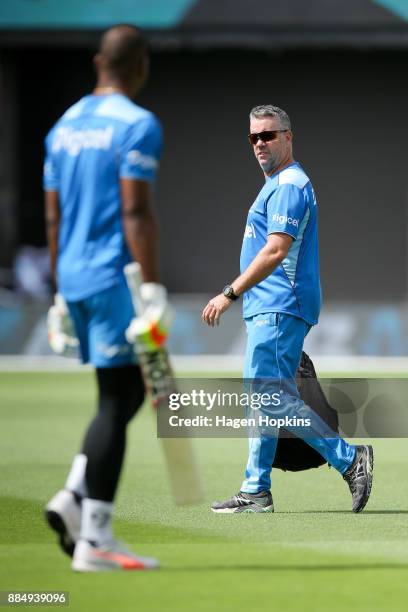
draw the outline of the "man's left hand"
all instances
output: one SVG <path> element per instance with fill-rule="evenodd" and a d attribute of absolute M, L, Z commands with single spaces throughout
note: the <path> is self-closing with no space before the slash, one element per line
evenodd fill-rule
<path fill-rule="evenodd" d="M 48 341 L 53 351 L 61 356 L 70 357 L 78 356 L 79 345 L 79 341 L 76 335 L 74 325 L 69 313 L 66 303 L 62 295 L 58 293 L 54 295 L 54 303 L 50 308 L 47 315 Z"/>
<path fill-rule="evenodd" d="M 202 315 L 202 320 L 210 326 L 214 327 L 215 325 L 219 325 L 220 318 L 223 313 L 232 305 L 232 301 L 228 298 L 222 293 L 221 293 L 210 300 L 204 309 Z"/>

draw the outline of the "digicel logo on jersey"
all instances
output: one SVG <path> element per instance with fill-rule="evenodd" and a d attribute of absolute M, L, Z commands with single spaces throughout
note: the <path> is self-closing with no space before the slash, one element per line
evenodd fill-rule
<path fill-rule="evenodd" d="M 276 213 L 272 216 L 272 220 L 282 225 L 286 224 L 291 225 L 298 227 L 299 225 L 299 220 L 291 217 L 288 217 L 284 215 L 280 215 Z"/>
<path fill-rule="evenodd" d="M 84 149 L 98 149 L 107 150 L 111 147 L 114 130 L 112 126 L 107 126 L 106 128 L 98 129 L 74 130 L 69 127 L 59 127 L 56 131 L 52 146 L 52 152 L 58 152 L 62 149 L 66 150 L 70 156 L 77 156 Z"/>
<path fill-rule="evenodd" d="M 254 225 L 252 222 L 247 225 L 246 226 L 244 236 L 244 238 L 256 238 L 256 234 Z"/>

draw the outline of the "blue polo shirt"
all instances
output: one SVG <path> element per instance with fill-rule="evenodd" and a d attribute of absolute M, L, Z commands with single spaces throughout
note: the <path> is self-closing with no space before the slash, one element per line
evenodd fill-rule
<path fill-rule="evenodd" d="M 152 113 L 138 106 L 122 94 L 116 93 L 104 96 L 88 95 L 77 102 L 62 116 L 46 137 L 46 156 L 44 168 L 44 189 L 58 191 L 61 216 L 60 223 L 57 270 L 58 289 L 68 301 L 80 300 L 124 281 L 123 268 L 130 258 L 123 234 L 121 212 L 120 179 L 125 178 L 152 182 L 155 178 L 162 147 L 162 136 L 160 124 Z"/>
<path fill-rule="evenodd" d="M 284 233 L 290 235 L 293 240 L 287 256 L 282 262 L 269 276 L 245 293 L 243 297 L 243 317 L 247 318 L 266 312 L 282 312 L 302 318 L 310 325 L 317 324 L 321 302 L 321 295 L 319 269 L 317 203 L 311 182 L 300 165 L 295 162 L 268 178 L 249 211 L 242 246 L 240 264 L 242 272 L 248 267 L 259 251 L 266 243 L 268 235 L 272 233 Z"/>

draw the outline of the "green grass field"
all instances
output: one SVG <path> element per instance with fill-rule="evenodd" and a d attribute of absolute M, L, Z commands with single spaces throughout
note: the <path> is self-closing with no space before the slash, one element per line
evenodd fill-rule
<path fill-rule="evenodd" d="M 175 507 L 171 499 L 159 445 L 154 432 L 155 423 L 147 406 L 130 427 L 127 460 L 117 500 L 116 534 L 142 554 L 157 556 L 163 565 L 160 571 L 89 575 L 72 573 L 68 557 L 60 552 L 53 534 L 45 525 L 42 515 L 43 505 L 54 492 L 63 485 L 72 456 L 77 451 L 84 428 L 95 408 L 92 374 L 82 373 L 0 373 L 1 452 L 0 459 L 0 590 L 64 590 L 70 592 L 70 609 L 85 611 L 206 611 L 277 610 L 344 611 L 407 610 L 408 596 L 408 440 L 375 440 L 375 467 L 373 493 L 365 511 L 357 516 L 350 512 L 350 496 L 346 485 L 336 472 L 325 467 L 299 474 L 274 472 L 273 491 L 276 514 L 215 515 L 208 510 L 212 499 L 228 496 L 238 490 L 246 457 L 246 440 L 196 440 L 205 489 L 205 502 L 193 507 Z"/>

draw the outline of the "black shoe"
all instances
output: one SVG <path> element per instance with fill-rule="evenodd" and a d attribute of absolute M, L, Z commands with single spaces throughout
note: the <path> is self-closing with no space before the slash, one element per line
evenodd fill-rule
<path fill-rule="evenodd" d="M 219 513 L 241 513 L 264 512 L 274 512 L 272 496 L 270 491 L 264 491 L 254 494 L 245 493 L 240 491 L 240 492 L 224 502 L 214 502 L 211 506 L 211 511 Z"/>
<path fill-rule="evenodd" d="M 357 513 L 363 510 L 369 498 L 371 492 L 373 475 L 373 450 L 372 446 L 365 446 L 361 445 L 356 447 L 356 457 L 351 467 L 343 476 L 344 480 L 348 483 L 352 496 L 352 508 L 353 512 Z"/>

